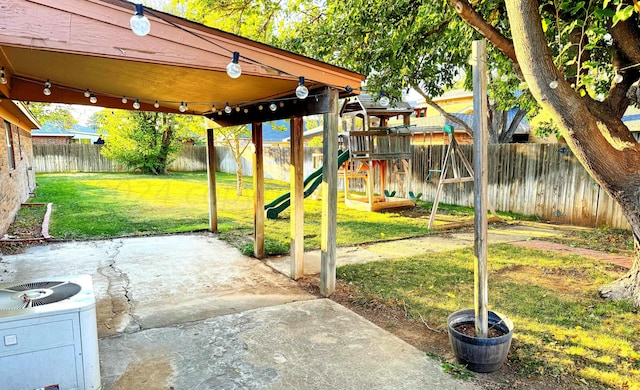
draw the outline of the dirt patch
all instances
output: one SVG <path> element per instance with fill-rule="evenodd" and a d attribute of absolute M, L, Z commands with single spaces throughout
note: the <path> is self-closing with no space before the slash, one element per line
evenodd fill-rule
<path fill-rule="evenodd" d="M 522 284 L 540 286 L 552 290 L 565 293 L 580 293 L 592 289 L 596 289 L 599 285 L 596 281 L 587 276 L 588 272 L 584 270 L 572 269 L 556 269 L 531 267 L 522 265 L 505 268 L 495 271 L 495 278 L 499 277 L 500 281 L 508 281 Z"/>
<path fill-rule="evenodd" d="M 36 204 L 38 205 L 23 206 L 10 226 L 7 232 L 0 242 L 0 254 L 9 255 L 22 253 L 28 247 L 45 244 L 47 242 L 42 235 L 42 226 L 47 207 L 46 205 Z"/>
<path fill-rule="evenodd" d="M 619 250 L 616 254 L 600 251 L 572 246 L 559 243 L 540 240 L 530 240 L 526 241 L 514 242 L 513 245 L 544 251 L 549 251 L 569 255 L 573 254 L 594 259 L 608 262 L 625 268 L 630 270 L 633 260 L 633 252 L 626 250 Z"/>

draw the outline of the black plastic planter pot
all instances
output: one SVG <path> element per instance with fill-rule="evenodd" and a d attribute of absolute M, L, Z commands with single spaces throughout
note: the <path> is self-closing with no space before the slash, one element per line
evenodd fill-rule
<path fill-rule="evenodd" d="M 493 372 L 499 369 L 507 357 L 510 347 L 513 329 L 513 324 L 509 319 L 489 310 L 489 328 L 496 328 L 501 330 L 504 334 L 501 336 L 493 338 L 486 338 L 470 337 L 455 330 L 455 327 L 466 323 L 475 324 L 475 313 L 473 309 L 457 311 L 448 316 L 448 332 L 453 351 L 459 363 L 464 365 L 470 370 L 475 372 L 486 373 Z"/>

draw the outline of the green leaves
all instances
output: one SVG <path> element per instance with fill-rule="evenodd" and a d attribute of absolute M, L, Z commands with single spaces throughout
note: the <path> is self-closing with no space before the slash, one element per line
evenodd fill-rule
<path fill-rule="evenodd" d="M 621 7 L 624 5 L 619 3 L 618 8 L 613 17 L 613 25 L 617 24 L 618 22 L 627 20 L 628 19 L 632 16 L 635 10 L 634 6 L 633 5 L 629 5 L 625 7 Z"/>

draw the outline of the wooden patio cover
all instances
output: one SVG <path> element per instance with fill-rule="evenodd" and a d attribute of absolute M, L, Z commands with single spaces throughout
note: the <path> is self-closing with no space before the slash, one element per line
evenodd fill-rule
<path fill-rule="evenodd" d="M 129 21 L 136 8 L 134 3 L 118 0 L 3 0 L 0 4 L 0 65 L 7 83 L 0 83 L 0 97 L 16 100 L 91 105 L 87 94 L 97 99 L 96 106 L 133 110 L 133 104 L 137 99 L 141 110 L 205 115 L 222 125 L 252 123 L 255 148 L 254 159 L 255 251 L 258 258 L 264 257 L 263 186 L 261 122 L 288 118 L 292 120 L 291 205 L 292 277 L 296 279 L 303 275 L 303 239 L 302 116 L 324 113 L 324 157 L 322 255 L 321 290 L 325 296 L 332 294 L 335 284 L 335 241 L 337 198 L 337 154 L 338 98 L 356 94 L 363 79 L 363 75 L 204 26 L 160 11 L 144 8 L 144 14 L 151 22 L 151 32 L 145 36 L 137 36 L 130 30 Z M 211 230 L 216 231 L 215 163 L 212 130 L 209 131 Z M 238 52 L 242 75 L 236 79 L 230 78 L 225 71 L 233 52 Z M 304 100 L 296 98 L 294 92 L 302 76 L 311 94 Z M 46 82 L 50 83 L 50 95 L 43 94 Z M 232 108 L 232 113 L 220 112 L 227 104 Z M 273 102 L 277 110 L 268 109 Z"/>

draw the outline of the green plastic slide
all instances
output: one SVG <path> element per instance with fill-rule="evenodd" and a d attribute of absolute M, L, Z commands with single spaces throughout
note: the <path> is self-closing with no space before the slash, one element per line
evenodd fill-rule
<path fill-rule="evenodd" d="M 290 193 L 288 192 L 270 202 L 265 204 L 264 208 L 266 211 L 267 218 L 272 219 L 277 219 L 279 214 L 288 207 L 290 206 Z M 305 198 L 312 194 L 321 183 L 322 181 L 322 177 L 323 167 L 321 166 L 304 179 L 304 198 Z M 344 150 L 339 153 L 338 158 L 338 167 L 342 166 L 349 158 L 349 150 Z"/>

